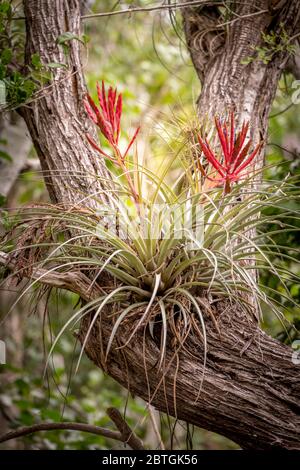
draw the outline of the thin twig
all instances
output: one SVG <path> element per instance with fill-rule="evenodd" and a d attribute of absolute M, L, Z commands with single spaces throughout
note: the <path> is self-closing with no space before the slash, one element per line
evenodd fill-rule
<path fill-rule="evenodd" d="M 119 430 L 122 436 L 122 442 L 127 443 L 132 449 L 137 450 L 145 450 L 141 440 L 137 437 L 133 430 L 129 427 L 119 411 L 115 408 L 112 407 L 107 409 L 107 413 L 116 426 Z"/>
<path fill-rule="evenodd" d="M 276 143 L 270 142 L 268 142 L 267 145 L 270 146 L 274 146 L 291 155 L 296 158 L 299 158 L 299 153 L 293 152 L 282 146 Z"/>
<path fill-rule="evenodd" d="M 284 108 L 284 109 L 280 111 L 270 115 L 269 118 L 269 119 L 274 118 L 284 113 L 290 109 L 291 107 L 295 105 L 295 103 L 290 103 L 289 105 Z"/>
<path fill-rule="evenodd" d="M 161 4 L 156 6 L 148 7 L 132 7 L 127 9 L 107 12 L 97 13 L 80 16 L 82 20 L 89 19 L 99 17 L 103 17 L 119 15 L 128 13 L 129 14 L 139 12 L 146 12 L 163 10 L 180 9 L 190 6 L 213 5 L 222 5 L 224 2 L 215 2 L 203 0 L 196 1 L 189 1 L 178 4 L 179 3 L 169 4 Z"/>
<path fill-rule="evenodd" d="M 294 40 L 299 38 L 300 36 L 300 32 L 298 32 L 298 33 L 289 38 L 289 41 L 288 39 L 287 44 L 294 41 Z"/>
<path fill-rule="evenodd" d="M 267 13 L 270 11 L 265 9 L 266 10 L 260 10 L 256 12 L 243 15 L 228 21 L 220 24 L 218 24 L 214 27 L 217 28 L 222 28 L 226 26 L 231 25 L 236 22 L 241 20 L 249 18 L 260 15 L 266 13 Z"/>
<path fill-rule="evenodd" d="M 216 5 L 223 5 L 223 1 L 216 2 L 204 0 L 193 0 L 178 4 L 177 3 L 171 4 L 161 4 L 156 6 L 150 7 L 130 7 L 126 9 L 113 11 L 105 12 L 83 15 L 81 17 L 82 20 L 90 19 L 100 17 L 104 17 L 135 13 L 144 12 L 157 11 L 162 10 L 181 9 L 190 6 L 199 6 L 203 5 L 207 6 L 211 5 L 215 6 Z M 14 20 L 24 20 L 27 18 L 19 16 L 12 19 Z"/>
<path fill-rule="evenodd" d="M 204 5 L 206 6 L 211 5 L 215 6 L 224 4 L 224 2 L 208 2 L 204 0 L 200 1 L 189 2 L 191 1 L 178 4 L 170 4 L 166 5 L 164 4 L 154 7 L 143 7 L 129 8 L 127 9 L 108 12 L 97 13 L 86 15 L 81 16 L 82 20 L 120 15 L 129 13 L 128 14 L 140 12 L 146 12 L 162 10 L 167 9 L 182 9 L 190 6 L 194 7 Z M 247 14 L 228 21 L 215 26 L 218 28 L 221 28 L 237 21 L 266 13 L 270 10 L 260 10 L 256 12 Z"/>
<path fill-rule="evenodd" d="M 87 20 L 95 18 L 107 17 L 133 13 L 146 12 L 165 10 L 173 10 L 177 9 L 179 10 L 191 6 L 195 7 L 203 5 L 207 6 L 211 5 L 215 6 L 219 5 L 223 6 L 225 2 L 214 2 L 203 0 L 197 1 L 190 1 L 178 4 L 162 4 L 154 7 L 130 7 L 126 9 L 122 10 L 113 11 L 97 13 L 90 14 L 80 16 L 81 20 Z M 247 14 L 217 25 L 216 24 L 216 28 L 222 28 L 225 26 L 230 25 L 240 20 L 270 12 L 266 9 L 251 13 Z M 289 42 L 297 38 L 300 35 L 298 34 L 290 38 Z M 17 17 L 13 20 L 25 20 L 25 17 Z"/>
<path fill-rule="evenodd" d="M 64 430 L 71 430 L 84 432 L 105 437 L 123 442 L 123 437 L 121 433 L 122 432 L 109 430 L 104 428 L 92 425 L 82 423 L 70 422 L 65 422 L 61 423 L 42 423 L 30 426 L 22 427 L 14 431 L 9 432 L 0 436 L 0 443 L 6 442 L 6 441 L 25 436 L 41 431 Z"/>
<path fill-rule="evenodd" d="M 158 428 L 156 418 L 154 414 L 154 410 L 153 406 L 149 404 L 148 406 L 148 410 L 152 426 L 155 434 L 158 441 L 159 447 L 161 450 L 165 450 L 165 447 L 162 438 L 161 434 Z"/>

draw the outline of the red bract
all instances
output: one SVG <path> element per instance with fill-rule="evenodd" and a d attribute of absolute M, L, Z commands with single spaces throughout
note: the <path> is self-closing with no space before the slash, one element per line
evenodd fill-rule
<path fill-rule="evenodd" d="M 99 103 L 99 108 L 89 94 L 84 102 L 86 110 L 90 117 L 100 129 L 103 135 L 112 146 L 118 145 L 120 133 L 120 122 L 122 111 L 122 97 L 121 93 L 117 98 L 117 90 L 110 87 L 106 96 L 104 81 L 101 88 L 98 82 L 97 85 L 97 91 Z"/>
<path fill-rule="evenodd" d="M 130 149 L 137 137 L 140 128 L 138 127 L 123 154 L 119 147 L 119 141 L 121 129 L 122 103 L 122 94 L 118 95 L 117 90 L 109 87 L 107 94 L 103 80 L 101 86 L 97 82 L 97 91 L 99 106 L 97 106 L 89 94 L 84 102 L 85 108 L 89 116 L 92 120 L 99 128 L 103 136 L 105 137 L 113 151 L 113 155 L 111 156 L 102 150 L 98 144 L 87 134 L 87 138 L 92 147 L 105 157 L 109 159 L 120 168 L 125 176 L 134 201 L 138 202 L 139 198 L 134 186 L 134 183 L 128 170 L 127 165 L 126 158 Z"/>
<path fill-rule="evenodd" d="M 198 135 L 200 147 L 205 157 L 217 172 L 219 176 L 213 178 L 209 177 L 200 163 L 199 164 L 202 174 L 211 181 L 224 184 L 225 193 L 230 192 L 232 183 L 238 181 L 244 176 L 243 171 L 251 163 L 262 147 L 262 141 L 249 153 L 252 142 L 250 138 L 246 143 L 246 137 L 249 127 L 249 122 L 244 122 L 240 131 L 236 133 L 234 121 L 234 114 L 231 112 L 230 127 L 230 133 L 228 130 L 228 126 L 225 121 L 223 125 L 219 118 L 215 118 L 215 124 L 217 131 L 222 153 L 221 159 L 214 153 L 207 140 L 204 140 Z"/>
<path fill-rule="evenodd" d="M 103 80 L 101 86 L 97 82 L 97 93 L 99 102 L 99 106 L 97 106 L 89 94 L 84 102 L 85 108 L 89 116 L 99 128 L 102 134 L 106 139 L 114 151 L 117 162 L 120 158 L 123 162 L 127 155 L 139 132 L 139 127 L 136 131 L 123 155 L 122 154 L 119 148 L 119 141 L 121 129 L 122 103 L 122 94 L 118 94 L 116 89 L 109 87 L 108 92 L 106 92 Z M 113 159 L 99 147 L 89 135 L 87 137 L 91 145 L 100 153 L 107 158 Z"/>

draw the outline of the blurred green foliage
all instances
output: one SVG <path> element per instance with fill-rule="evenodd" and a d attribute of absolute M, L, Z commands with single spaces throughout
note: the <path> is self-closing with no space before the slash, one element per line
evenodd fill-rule
<path fill-rule="evenodd" d="M 130 134 L 137 125 L 142 124 L 144 163 L 151 168 L 157 168 L 166 162 L 171 149 L 176 148 L 179 126 L 194 119 L 194 103 L 201 88 L 185 48 L 179 13 L 170 19 L 167 13 L 139 13 L 90 20 L 85 22 L 85 36 L 91 39 L 85 46 L 86 53 L 83 64 L 89 89 L 94 94 L 96 80 L 102 80 L 117 87 L 123 93 L 125 106 L 123 127 Z M 79 355 L 79 348 L 71 332 L 65 335 L 57 347 L 53 357 L 52 370 L 48 372 L 47 380 L 43 380 L 43 368 L 51 340 L 72 313 L 77 301 L 76 296 L 63 292 L 52 292 L 49 310 L 45 316 L 43 299 L 27 301 L 22 305 L 23 322 L 21 338 L 7 336 L 8 354 L 8 364 L 0 367 L 0 412 L 10 428 L 14 428 L 43 421 L 59 421 L 63 420 L 83 422 L 114 428 L 106 414 L 106 408 L 112 406 L 126 412 L 128 422 L 151 449 L 157 446 L 145 404 L 142 400 L 128 396 L 126 391 L 84 358 L 76 376 L 72 367 Z M 270 119 L 269 144 L 267 148 L 267 164 L 285 163 L 265 171 L 268 179 L 283 179 L 288 172 L 300 172 L 300 136 L 298 151 L 286 152 L 282 149 L 289 135 L 299 135 L 300 118 L 299 105 L 292 105 L 288 111 Z M 72 449 L 102 449 L 121 448 L 121 444 L 99 437 L 72 431 L 39 433 L 19 440 L 17 446 L 24 448 Z M 46 197 L 43 181 L 30 173 L 21 179 L 14 205 L 28 204 Z M 195 449 L 228 449 L 238 447 L 223 437 L 197 429 L 191 437 Z M 292 77 L 282 78 L 274 104 L 272 114 L 276 114 L 290 104 L 292 91 Z M 186 430 L 184 423 L 178 423 L 173 444 L 175 448 L 185 448 L 192 429 Z M 265 311 L 265 328 L 273 335 L 282 334 L 283 328 L 270 312 Z M 175 423 L 161 416 L 162 436 L 167 447 L 171 446 L 171 428 Z M 113 8 L 120 8 L 120 3 L 112 0 L 96 0 L 92 11 L 109 11 Z M 299 239 L 291 232 L 287 241 L 278 234 L 278 243 L 299 247 Z M 286 314 L 293 323 L 300 322 L 300 315 L 292 305 L 286 305 Z M 278 290 L 273 277 L 267 271 L 261 278 L 262 282 Z M 7 312 L 10 303 L 1 297 L 0 313 L 1 317 Z M 300 285 L 289 285 L 295 299 L 299 301 Z M 2 59 L 2 69 L 12 59 L 7 49 Z M 19 83 L 22 78 L 10 74 L 9 80 Z M 42 67 L 37 57 L 33 59 L 33 67 Z M 278 253 L 275 263 L 286 263 Z M 144 0 L 134 2 L 135 6 L 150 3 Z M 130 1 L 122 1 L 122 6 L 134 4 Z M 15 356 L 21 356 L 16 367 Z M 33 316 L 26 314 L 35 309 Z M 299 265 L 295 262 L 295 270 L 299 270 Z M 45 325 L 43 334 L 43 317 Z"/>
<path fill-rule="evenodd" d="M 299 111 L 300 103 L 293 102 L 293 96 L 295 92 L 295 80 L 292 75 L 283 76 L 280 81 L 269 122 L 269 132 L 266 163 L 271 167 L 264 172 L 267 179 L 281 181 L 289 175 L 300 175 L 300 139 L 299 135 L 300 121 Z M 284 314 L 291 324 L 284 327 L 271 312 L 264 312 L 264 326 L 269 333 L 284 342 L 290 344 L 300 337 L 300 315 L 299 308 L 279 295 L 284 294 L 283 288 L 269 272 L 261 274 L 261 282 L 275 290 L 274 297 L 279 300 L 284 308 Z M 283 247 L 278 249 L 278 255 L 271 260 L 278 266 L 286 266 L 299 275 L 300 271 L 299 264 L 299 255 L 300 239 L 299 235 L 300 221 L 292 218 L 288 220 L 292 228 L 298 228 L 298 232 L 291 230 L 288 234 L 279 232 L 274 238 L 278 246 Z M 299 304 L 300 300 L 300 284 L 287 282 L 287 286 L 295 302 Z M 286 200 L 286 207 L 299 211 L 299 205 Z M 277 208 L 268 208 L 268 213 L 275 215 L 281 210 Z M 271 224 L 264 229 L 266 234 L 274 228 Z M 294 260 L 288 260 L 282 257 L 282 254 L 289 255 Z"/>

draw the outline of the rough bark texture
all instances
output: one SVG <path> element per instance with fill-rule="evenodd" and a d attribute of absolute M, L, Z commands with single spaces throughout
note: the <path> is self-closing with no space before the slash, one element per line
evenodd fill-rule
<path fill-rule="evenodd" d="M 268 127 L 268 118 L 273 99 L 275 95 L 278 81 L 289 60 L 293 61 L 290 54 L 285 51 L 273 55 L 271 60 L 266 64 L 256 58 L 257 54 L 254 48 L 261 48 L 266 46 L 262 33 L 267 35 L 273 32 L 278 36 L 278 43 L 282 42 L 283 32 L 287 33 L 290 38 L 300 32 L 300 12 L 298 0 L 273 1 L 267 0 L 256 0 L 251 2 L 246 1 L 238 2 L 235 8 L 235 14 L 224 24 L 219 18 L 219 10 L 212 6 L 185 9 L 183 14 L 185 34 L 187 42 L 195 68 L 202 83 L 201 93 L 198 102 L 198 110 L 200 117 L 212 117 L 230 110 L 234 110 L 239 121 L 250 120 L 254 143 L 266 138 Z M 242 63 L 250 59 L 253 60 L 248 64 Z M 231 20 L 233 24 L 227 24 Z"/>
<path fill-rule="evenodd" d="M 246 319 L 244 315 L 227 305 L 218 305 L 220 335 L 206 317 L 208 343 L 208 359 L 202 391 L 198 397 L 203 368 L 203 348 L 198 337 L 190 337 L 183 349 L 176 358 L 169 342 L 167 359 L 163 373 L 156 371 L 159 359 L 160 335 L 155 343 L 148 334 L 143 347 L 143 331 L 124 349 L 114 351 L 106 364 L 101 358 L 100 337 L 107 338 L 111 331 L 111 321 L 103 314 L 101 333 L 99 322 L 93 330 L 88 344 L 87 353 L 94 363 L 103 368 L 121 384 L 159 409 L 190 423 L 221 434 L 231 439 L 246 449 L 273 449 L 277 448 L 300 449 L 300 378 L 299 367 L 292 364 L 292 350 L 269 337 L 256 325 Z M 122 346 L 131 333 L 130 327 L 123 327 L 118 338 L 118 347 Z M 80 338 L 82 342 L 88 326 L 88 321 L 83 324 Z"/>
<path fill-rule="evenodd" d="M 219 303 L 215 312 L 221 335 L 207 317 L 208 333 L 208 361 L 201 393 L 196 401 L 203 368 L 203 344 L 195 337 L 189 338 L 184 349 L 172 361 L 172 348 L 170 344 L 163 378 L 157 370 L 158 343 L 146 334 L 143 342 L 143 332 L 139 333 L 126 348 L 112 351 L 109 362 L 105 364 L 100 349 L 99 335 L 106 341 L 111 331 L 111 322 L 106 315 L 102 315 L 101 332 L 99 323 L 94 327 L 85 351 L 91 359 L 132 392 L 151 402 L 158 408 L 189 422 L 224 435 L 248 449 L 266 449 L 273 448 L 300 449 L 299 366 L 292 364 L 291 349 L 270 338 L 251 320 L 229 305 Z M 239 2 L 237 13 L 244 15 L 264 8 L 267 13 L 236 21 L 215 41 L 220 41 L 212 58 L 210 50 L 202 65 L 198 65 L 197 56 L 192 40 L 194 29 L 203 22 L 201 10 L 197 10 L 196 17 L 191 9 L 185 12 L 185 27 L 195 66 L 203 82 L 199 105 L 201 112 L 213 114 L 227 106 L 235 106 L 240 117 L 250 117 L 259 130 L 254 137 L 257 141 L 259 131 L 266 136 L 268 114 L 282 68 L 287 60 L 282 55 L 266 66 L 256 63 L 246 66 L 239 62 L 254 52 L 250 45 L 261 40 L 261 32 L 286 19 L 286 29 L 290 35 L 294 34 L 299 16 L 298 0 L 281 2 L 280 10 L 270 10 L 268 1 Z M 83 125 L 85 119 L 81 102 L 85 89 L 81 68 L 79 42 L 71 41 L 69 62 L 74 74 L 60 70 L 56 74 L 54 83 L 45 96 L 34 103 L 29 110 L 23 112 L 44 170 L 69 170 L 68 178 L 62 178 L 54 173 L 47 175 L 47 183 L 52 201 L 66 204 L 78 200 L 78 190 L 89 191 L 88 179 L 77 174 L 78 171 L 103 172 L 90 149 L 84 144 Z M 62 62 L 65 58 L 55 43 L 57 36 L 67 30 L 79 33 L 79 0 L 25 0 L 25 11 L 27 22 L 27 55 L 37 51 L 45 62 Z M 90 319 L 86 319 L 81 328 L 80 339 L 84 338 Z M 122 343 L 129 333 L 124 329 L 118 341 Z M 219 14 L 215 10 L 212 14 L 216 19 Z"/>
<path fill-rule="evenodd" d="M 82 102 L 87 91 L 82 71 L 80 52 L 82 45 L 78 40 L 74 39 L 68 42 L 68 54 L 64 53 L 63 48 L 57 44 L 58 37 L 67 32 L 71 32 L 80 38 L 80 2 L 76 0 L 64 1 L 25 0 L 24 5 L 26 20 L 26 62 L 30 63 L 32 53 L 38 53 L 43 63 L 52 63 L 67 64 L 67 68 L 54 69 L 52 82 L 41 91 L 40 97 L 28 106 L 24 107 L 22 111 L 40 160 L 48 190 L 52 201 L 62 203 L 66 206 L 98 192 L 101 196 L 102 184 L 95 176 L 106 175 L 105 169 L 87 141 L 86 136 L 87 130 L 92 136 L 95 132 L 85 113 Z M 93 201 L 90 197 L 85 203 L 93 205 Z"/>
<path fill-rule="evenodd" d="M 132 324 L 128 323 L 120 327 L 118 338 L 114 343 L 107 362 L 104 357 L 112 326 L 109 310 L 102 313 L 101 329 L 99 320 L 92 330 L 86 351 L 91 360 L 128 389 L 133 394 L 137 394 L 160 410 L 165 411 L 183 420 L 224 435 L 248 449 L 299 449 L 300 433 L 300 378 L 299 367 L 292 362 L 292 350 L 269 337 L 252 321 L 232 305 L 220 302 L 214 309 L 215 319 L 218 323 L 218 332 L 210 315 L 206 319 L 208 346 L 208 355 L 203 386 L 199 395 L 200 384 L 203 372 L 203 346 L 198 336 L 191 335 L 185 344 L 185 348 L 174 353 L 174 347 L 168 341 L 168 352 L 163 371 L 159 372 L 157 368 L 160 352 L 160 334 L 154 335 L 154 340 L 142 331 L 125 348 L 117 349 L 124 345 L 132 330 Z M 83 273 L 47 273 L 42 267 L 31 272 L 31 280 L 42 278 L 42 282 L 48 285 L 68 289 L 79 294 L 82 299 L 88 302 L 101 296 L 101 288 L 95 284 L 91 291 L 89 279 Z M 79 339 L 83 342 L 91 320 L 87 318 L 82 324 Z M 0 262 L 13 271 L 14 267 L 13 261 L 7 264 L 8 255 L 0 252 Z"/>

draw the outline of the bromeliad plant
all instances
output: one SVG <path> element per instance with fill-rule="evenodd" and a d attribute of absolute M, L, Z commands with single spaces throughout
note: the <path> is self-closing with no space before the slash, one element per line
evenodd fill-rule
<path fill-rule="evenodd" d="M 135 189 L 133 180 L 129 170 L 127 157 L 130 150 L 138 135 L 140 128 L 138 127 L 135 132 L 125 151 L 121 151 L 119 144 L 121 129 L 122 103 L 122 94 L 118 95 L 117 90 L 109 87 L 107 95 L 104 82 L 102 80 L 102 87 L 97 82 L 97 92 L 99 103 L 99 108 L 95 103 L 89 94 L 84 102 L 85 108 L 89 116 L 99 129 L 109 145 L 112 151 L 112 155 L 110 155 L 98 146 L 88 133 L 87 138 L 91 145 L 101 155 L 109 160 L 124 173 L 133 198 L 135 203 L 139 203 L 138 195 Z"/>
<path fill-rule="evenodd" d="M 107 360 L 111 349 L 118 346 L 125 347 L 141 329 L 150 333 L 159 346 L 158 369 L 165 370 L 168 344 L 176 355 L 192 331 L 199 336 L 206 365 L 206 323 L 209 318 L 216 323 L 215 308 L 226 299 L 233 307 L 251 316 L 265 303 L 282 320 L 283 303 L 295 304 L 289 293 L 289 281 L 298 282 L 300 277 L 271 261 L 272 257 L 291 258 L 295 253 L 283 251 L 273 243 L 272 236 L 279 232 L 292 230 L 291 221 L 300 219 L 299 211 L 292 204 L 299 199 L 299 186 L 294 179 L 251 184 L 262 176 L 258 172 L 248 175 L 243 172 L 259 152 L 261 143 L 250 154 L 251 141 L 245 142 L 249 124 L 244 124 L 240 132 L 234 132 L 234 118 L 232 114 L 230 133 L 217 119 L 216 123 L 223 154 L 222 158 L 214 153 L 208 142 L 199 136 L 199 145 L 205 157 L 218 173 L 215 177 L 207 174 L 201 164 L 201 177 L 213 179 L 217 186 L 205 192 L 199 192 L 193 172 L 187 165 L 182 176 L 190 183 L 184 187 L 167 185 L 163 176 L 158 176 L 129 157 L 138 129 L 123 153 L 118 145 L 121 129 L 122 98 L 112 87 L 106 93 L 103 85 L 98 88 L 99 108 L 89 96 L 85 105 L 89 115 L 99 128 L 111 151 L 103 150 L 93 139 L 87 138 L 101 157 L 108 159 L 117 167 L 111 171 L 110 191 L 106 191 L 110 205 L 103 206 L 99 194 L 89 196 L 98 203 L 98 210 L 85 210 L 77 206 L 67 211 L 55 206 L 29 208 L 13 231 L 17 241 L 20 229 L 26 228 L 26 240 L 32 238 L 32 245 L 22 246 L 22 239 L 14 246 L 14 240 L 6 249 L 12 256 L 25 250 L 34 267 L 40 267 L 50 273 L 54 271 L 66 274 L 80 271 L 90 280 L 85 304 L 65 324 L 53 343 L 50 354 L 66 329 L 77 326 L 80 321 L 88 316 L 92 318 L 83 343 L 79 361 L 95 324 L 102 321 L 104 310 L 112 322 L 111 338 L 102 339 L 103 361 Z M 279 279 L 282 291 L 275 296 L 271 287 L 261 287 L 254 274 L 257 269 L 266 269 Z M 279 209 L 276 217 L 264 213 L 270 206 Z M 35 235 L 40 224 L 45 224 L 44 237 Z M 263 229 L 267 223 L 272 224 L 273 231 L 265 234 Z M 121 331 L 129 323 L 131 327 L 126 338 Z M 41 276 L 33 284 L 44 281 Z M 255 301 L 249 303 L 249 295 Z"/>
<path fill-rule="evenodd" d="M 233 112 L 231 112 L 230 124 L 225 121 L 222 123 L 221 119 L 217 117 L 214 119 L 222 155 L 221 158 L 215 153 L 207 140 L 198 135 L 198 139 L 200 147 L 204 155 L 217 174 L 212 176 L 206 173 L 200 161 L 198 162 L 199 168 L 203 176 L 214 183 L 218 184 L 220 183 L 224 185 L 224 189 L 225 195 L 231 191 L 232 183 L 248 177 L 250 173 L 244 172 L 250 165 L 261 150 L 263 143 L 258 143 L 251 153 L 250 151 L 252 143 L 251 138 L 246 142 L 247 133 L 249 129 L 249 122 L 244 122 L 240 131 L 236 132 Z"/>

